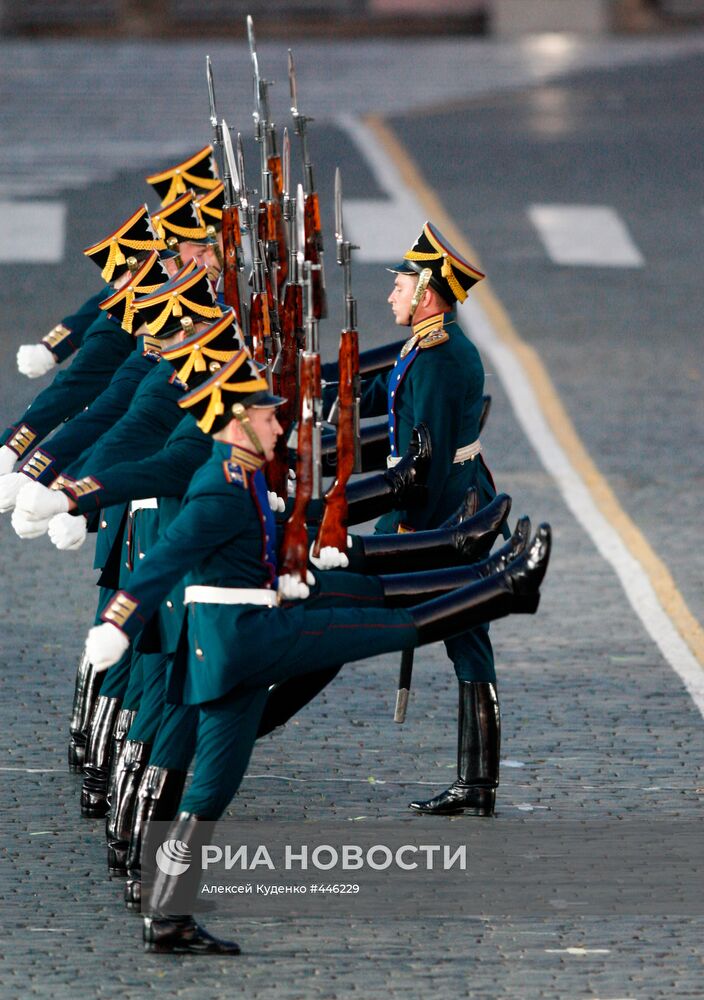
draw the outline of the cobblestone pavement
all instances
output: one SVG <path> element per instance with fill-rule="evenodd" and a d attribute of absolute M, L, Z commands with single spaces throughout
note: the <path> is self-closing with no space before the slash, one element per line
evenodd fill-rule
<path fill-rule="evenodd" d="M 66 727 L 74 670 L 95 602 L 90 551 L 59 554 L 44 540 L 20 543 L 5 516 L 0 521 L 0 608 L 5 672 L 0 743 L 3 869 L 0 891 L 5 919 L 0 996 L 106 997 L 183 996 L 209 998 L 227 992 L 255 998 L 420 997 L 528 1000 L 694 998 L 701 996 L 703 920 L 654 909 L 659 915 L 582 917 L 561 912 L 549 917 L 484 914 L 462 919 L 251 919 L 243 909 L 235 927 L 214 917 L 207 926 L 239 938 L 245 954 L 234 962 L 148 957 L 141 952 L 138 923 L 120 905 L 121 884 L 106 879 L 102 825 L 78 818 L 78 781 L 65 770 Z M 702 816 L 704 737 L 701 715 L 640 625 L 615 577 L 564 505 L 530 449 L 497 378 L 490 378 L 493 406 L 483 443 L 498 484 L 514 497 L 514 511 L 552 522 L 556 547 L 538 616 L 505 620 L 494 627 L 503 718 L 503 765 L 496 824 L 535 831 L 536 844 L 561 820 L 647 822 L 655 816 L 677 824 Z M 2 122 L 7 141 L 3 172 L 34 159 L 40 134 L 67 158 L 69 174 L 89 145 L 94 151 L 82 189 L 56 185 L 69 210 L 67 262 L 101 233 L 107 203 L 117 218 L 126 217 L 145 190 L 139 178 L 152 166 L 152 134 L 163 156 L 184 148 L 181 135 L 203 136 L 200 93 L 192 86 L 206 47 L 197 45 L 99 47 L 104 72 L 97 83 L 94 54 L 78 44 L 4 44 Z M 385 818 L 413 826 L 406 802 L 451 780 L 454 754 L 455 681 L 441 646 L 419 651 L 408 720 L 402 728 L 391 722 L 398 658 L 384 657 L 344 671 L 323 695 L 283 730 L 257 744 L 247 777 L 229 813 L 268 820 Z M 345 176 L 353 197 L 374 189 L 368 169 L 329 120 L 333 110 L 401 110 L 409 42 L 377 46 L 305 48 L 299 71 L 321 120 L 316 140 L 324 202 L 330 204 L 329 178 L 337 151 L 349 154 Z M 1 397 L 8 422 L 37 389 L 14 372 L 14 352 L 86 295 L 90 266 L 54 267 L 0 267 L 4 292 Z M 413 48 L 429 97 L 486 95 L 558 72 L 528 49 L 451 42 Z M 702 46 L 695 38 L 643 43 L 617 42 L 579 46 L 561 69 L 598 67 L 653 61 Z M 387 276 L 369 264 L 354 270 L 365 344 L 392 337 L 383 304 Z M 480 215 L 479 251 L 496 259 L 502 296 L 519 274 L 503 270 L 487 218 Z M 177 127 L 170 88 L 177 75 L 188 82 Z M 552 287 L 544 310 L 569 310 L 568 289 Z M 33 133 L 28 140 L 16 88 L 24 80 Z M 320 82 L 336 66 L 337 101 L 321 95 Z M 522 309 L 516 295 L 511 314 L 538 327 L 541 314 Z M 152 100 L 141 89 L 142 71 L 163 84 Z M 324 329 L 324 353 L 332 354 L 337 320 Z M 339 280 L 328 266 L 331 300 L 339 297 Z M 595 427 L 581 405 L 577 410 L 587 434 Z M 218 68 L 225 45 L 209 47 Z M 682 530 L 694 528 L 694 515 L 686 510 Z M 540 343 L 549 361 L 557 357 L 548 341 Z M 580 356 L 586 380 L 594 375 Z"/>

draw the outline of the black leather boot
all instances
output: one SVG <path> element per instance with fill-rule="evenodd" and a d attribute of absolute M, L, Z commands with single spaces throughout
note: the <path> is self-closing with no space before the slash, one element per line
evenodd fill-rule
<path fill-rule="evenodd" d="M 79 661 L 76 677 L 73 703 L 69 727 L 70 731 L 70 739 L 68 747 L 68 768 L 73 773 L 81 773 L 83 769 L 90 722 L 104 676 L 102 672 L 95 672 L 84 651 Z"/>
<path fill-rule="evenodd" d="M 422 814 L 444 815 L 462 812 L 477 816 L 488 817 L 494 814 L 496 789 L 499 781 L 500 731 L 500 709 L 495 687 L 491 682 L 459 681 L 457 780 L 447 789 L 431 799 L 411 802 L 410 808 Z"/>
<path fill-rule="evenodd" d="M 118 776 L 118 772 L 123 766 L 123 753 L 129 731 L 136 714 L 136 710 L 121 709 L 118 715 L 113 734 L 107 797 L 109 807 L 115 795 L 115 786 Z"/>
<path fill-rule="evenodd" d="M 539 602 L 539 588 L 546 571 L 550 555 L 551 535 L 549 524 L 542 524 L 528 549 L 503 571 L 420 604 L 408 608 L 418 633 L 419 645 L 445 639 L 469 630 L 481 624 L 504 617 L 512 613 L 535 613 Z"/>
<path fill-rule="evenodd" d="M 200 858 L 202 845 L 208 843 L 214 828 L 214 822 L 203 820 L 193 814 L 181 812 L 167 834 L 167 841 L 178 841 L 181 855 L 191 861 L 190 867 L 180 875 L 167 875 L 158 867 L 156 871 L 150 898 L 150 916 L 145 917 L 143 936 L 145 951 L 152 953 L 181 953 L 227 955 L 240 954 L 240 947 L 236 943 L 219 939 L 210 934 L 196 922 L 190 911 L 195 907 L 201 875 Z"/>
<path fill-rule="evenodd" d="M 399 572 L 409 572 L 446 567 L 475 561 L 491 548 L 511 508 L 511 498 L 505 494 L 499 494 L 492 502 L 469 519 L 451 527 L 398 534 L 359 535 L 355 537 L 355 547 L 359 546 L 361 571 L 368 574 L 379 574 L 392 568 Z"/>
<path fill-rule="evenodd" d="M 413 429 L 408 451 L 395 466 L 384 471 L 347 484 L 345 492 L 348 505 L 347 524 L 358 524 L 377 517 L 394 509 L 405 509 L 423 504 L 427 494 L 426 484 L 432 453 L 430 434 L 424 423 Z"/>
<path fill-rule="evenodd" d="M 171 769 L 151 765 L 146 768 L 138 788 L 136 804 L 133 814 L 126 861 L 127 881 L 125 885 L 124 898 L 127 909 L 139 912 L 141 906 L 142 848 L 148 836 L 150 822 L 169 822 L 175 818 L 181 798 L 186 779 L 186 771 Z"/>
<path fill-rule="evenodd" d="M 485 560 L 465 566 L 442 568 L 433 570 L 385 575 L 379 577 L 383 590 L 385 607 L 405 607 L 432 599 L 455 589 L 492 576 L 504 570 L 526 550 L 530 536 L 530 519 L 525 516 L 519 519 L 513 535 L 507 543 Z"/>
<path fill-rule="evenodd" d="M 284 725 L 296 714 L 319 694 L 339 673 L 342 666 L 338 666 L 292 678 L 272 686 L 269 691 L 268 699 L 261 717 L 257 735 L 257 740 L 268 734 L 277 728 Z"/>
<path fill-rule="evenodd" d="M 106 826 L 108 872 L 111 877 L 125 877 L 127 873 L 127 854 L 129 846 L 133 815 L 136 805 L 137 795 L 141 780 L 148 763 L 152 744 L 131 740 L 125 740 L 115 774 Z"/>
<path fill-rule="evenodd" d="M 462 502 L 452 516 L 440 525 L 441 528 L 451 528 L 455 527 L 474 516 L 477 512 L 478 506 L 478 490 L 474 487 L 470 487 L 467 492 Z"/>
<path fill-rule="evenodd" d="M 107 815 L 109 801 L 107 797 L 113 741 L 113 731 L 120 711 L 121 699 L 98 696 L 90 727 L 84 765 L 84 775 L 81 793 L 81 815 L 86 818 L 101 818 Z"/>

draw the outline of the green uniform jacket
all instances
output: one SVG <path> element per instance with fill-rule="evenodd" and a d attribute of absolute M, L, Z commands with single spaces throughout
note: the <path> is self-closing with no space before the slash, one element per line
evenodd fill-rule
<path fill-rule="evenodd" d="M 365 416 L 389 413 L 390 455 L 401 456 L 407 451 L 413 427 L 423 422 L 429 427 L 432 445 L 432 457 L 428 480 L 428 499 L 425 505 L 416 509 L 389 513 L 379 520 L 376 532 L 396 532 L 400 525 L 411 530 L 421 530 L 439 526 L 456 510 L 471 486 L 478 488 L 480 507 L 486 505 L 495 495 L 493 479 L 481 456 L 458 464 L 453 461 L 457 449 L 477 441 L 479 434 L 479 421 L 483 404 L 484 370 L 478 351 L 456 322 L 454 313 L 445 313 L 424 320 L 413 327 L 413 334 L 388 375 L 378 377 L 363 385 L 362 411 Z"/>
<path fill-rule="evenodd" d="M 46 446 L 36 450 L 25 462 L 20 471 L 25 475 L 49 486 L 59 474 L 71 471 L 74 475 L 81 465 L 83 456 L 88 456 L 89 450 L 103 435 L 114 427 L 127 411 L 142 380 L 151 373 L 160 360 L 159 353 L 145 349 L 143 338 L 138 338 L 137 345 L 114 373 L 109 383 L 92 403 L 57 432 Z"/>
<path fill-rule="evenodd" d="M 0 438 L 0 444 L 4 444 L 16 451 L 19 458 L 26 457 L 59 425 L 80 413 L 96 399 L 109 385 L 117 370 L 134 351 L 135 341 L 115 320 L 102 312 L 85 334 L 80 350 L 70 367 L 57 373 L 52 383 L 37 396 L 15 424 L 5 429 Z"/>
<path fill-rule="evenodd" d="M 105 315 L 99 307 L 100 303 L 113 294 L 113 287 L 107 284 L 102 287 L 100 291 L 92 296 L 74 313 L 63 318 L 58 325 L 64 329 L 58 332 L 53 331 L 40 341 L 54 354 L 58 363 L 62 362 L 81 347 L 84 336 L 95 320 Z"/>
<path fill-rule="evenodd" d="M 64 490 L 77 501 L 76 514 L 91 514 L 98 508 L 111 508 L 100 517 L 107 521 L 114 505 L 120 505 L 132 500 L 156 496 L 158 500 L 158 528 L 161 533 L 178 514 L 182 499 L 194 474 L 209 458 L 212 450 L 213 439 L 201 431 L 191 415 L 186 414 L 160 450 L 143 458 L 123 461 L 100 471 L 99 478 L 94 477 L 94 488 L 76 497 L 70 485 Z M 158 649 L 165 653 L 175 651 L 183 619 L 183 583 L 179 582 L 162 603 L 159 609 L 158 635 L 150 632 L 151 651 Z"/>
<path fill-rule="evenodd" d="M 196 473 L 185 496 L 182 509 L 132 575 L 129 594 L 121 591 L 103 614 L 103 619 L 119 626 L 132 639 L 156 612 L 160 603 L 178 582 L 233 588 L 276 589 L 275 522 L 267 500 L 266 480 L 249 453 L 215 441 L 211 458 Z M 241 620 L 252 613 L 252 605 L 190 604 L 187 609 L 186 623 L 179 650 L 179 662 L 172 674 L 167 700 L 195 704 L 218 698 L 231 689 L 253 665 L 262 662 L 262 638 L 257 629 L 248 638 L 233 644 L 232 637 L 244 624 Z M 267 629 L 265 662 L 278 659 L 291 641 L 297 616 L 273 614 L 279 609 L 270 609 L 271 632 Z"/>

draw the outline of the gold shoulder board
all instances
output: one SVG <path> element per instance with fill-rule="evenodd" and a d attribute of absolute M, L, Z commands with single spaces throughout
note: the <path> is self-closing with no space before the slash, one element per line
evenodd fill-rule
<path fill-rule="evenodd" d="M 446 342 L 450 339 L 448 334 L 444 329 L 439 329 L 430 333 L 421 340 L 419 344 L 419 349 L 425 349 L 433 347 Z"/>

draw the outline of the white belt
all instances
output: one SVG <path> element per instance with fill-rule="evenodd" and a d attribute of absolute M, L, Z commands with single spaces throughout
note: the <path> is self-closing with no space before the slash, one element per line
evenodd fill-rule
<path fill-rule="evenodd" d="M 185 588 L 184 603 L 227 604 L 235 605 L 242 604 L 252 604 L 272 607 L 278 605 L 278 595 L 276 591 L 262 588 L 234 588 L 199 585 L 192 585 Z"/>
<path fill-rule="evenodd" d="M 477 440 L 468 445 L 462 447 L 457 450 L 453 458 L 453 464 L 458 464 L 473 459 L 481 453 L 482 449 L 479 438 Z M 401 460 L 402 456 L 397 456 L 387 455 L 387 468 L 394 468 Z"/>
<path fill-rule="evenodd" d="M 157 497 L 135 500 L 130 501 L 130 513 L 133 514 L 142 509 L 157 509 Z"/>

